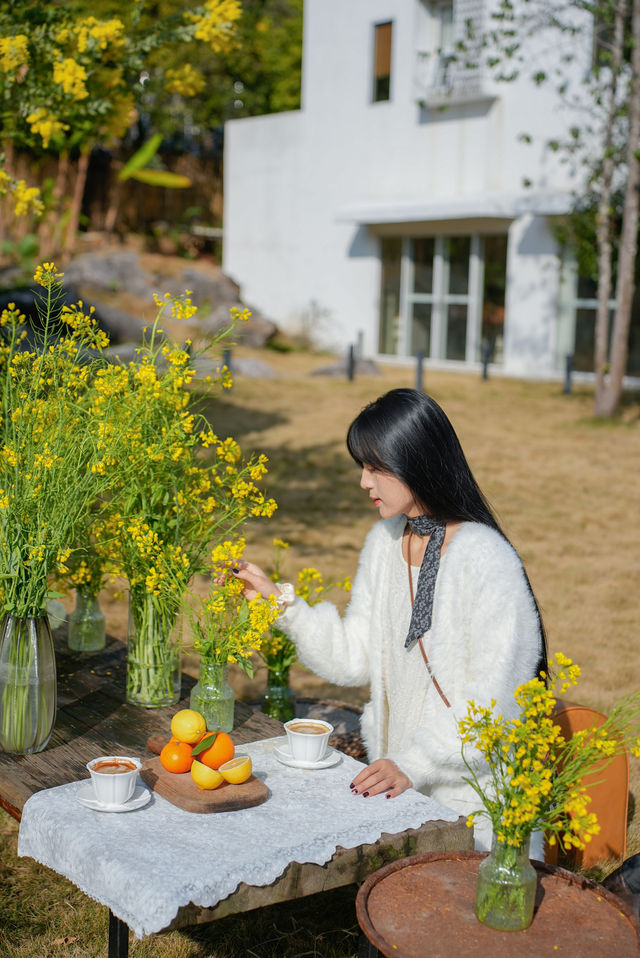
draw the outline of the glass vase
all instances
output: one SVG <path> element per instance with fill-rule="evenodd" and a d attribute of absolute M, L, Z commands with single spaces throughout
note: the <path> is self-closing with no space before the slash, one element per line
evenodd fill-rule
<path fill-rule="evenodd" d="M 532 923 L 537 884 L 537 874 L 529 859 L 530 836 L 520 846 L 516 847 L 497 841 L 494 834 L 490 854 L 479 864 L 475 909 L 478 919 L 491 928 L 506 931 L 518 931 L 527 928 Z"/>
<path fill-rule="evenodd" d="M 260 706 L 263 713 L 284 723 L 295 717 L 296 701 L 295 694 L 289 683 L 289 668 L 277 669 L 267 667 L 267 683 L 260 700 Z"/>
<path fill-rule="evenodd" d="M 47 614 L 34 617 L 17 617 L 7 613 L 0 624 L 0 750 L 16 754 L 31 754 L 41 751 L 47 746 L 55 723 L 57 699 L 55 656 L 50 626 Z"/>
<path fill-rule="evenodd" d="M 76 604 L 68 620 L 68 648 L 74 651 L 89 652 L 103 650 L 106 643 L 105 616 L 99 606 L 98 595 L 77 588 L 76 593 Z"/>
<path fill-rule="evenodd" d="M 201 662 L 198 682 L 194 686 L 190 694 L 190 708 L 202 714 L 205 719 L 208 730 L 229 732 L 233 729 L 234 721 L 234 693 L 228 681 L 227 666 L 223 664 L 210 664 Z"/>
<path fill-rule="evenodd" d="M 180 655 L 178 647 L 179 617 L 177 611 L 156 607 L 153 596 L 145 593 L 141 596 L 130 594 L 127 663 L 126 700 L 131 704 L 146 708 L 160 708 L 172 705 L 179 701 L 181 688 Z"/>

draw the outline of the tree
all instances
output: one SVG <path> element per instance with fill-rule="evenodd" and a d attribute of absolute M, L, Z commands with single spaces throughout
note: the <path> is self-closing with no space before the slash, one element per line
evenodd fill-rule
<path fill-rule="evenodd" d="M 48 259 L 59 247 L 69 253 L 75 237 L 92 146 L 122 137 L 129 128 L 144 92 L 144 78 L 148 63 L 174 61 L 179 49 L 183 63 L 159 74 L 158 85 L 166 100 L 177 92 L 184 97 L 197 90 L 202 80 L 189 62 L 186 50 L 203 46 L 213 56 L 230 46 L 241 10 L 239 0 L 204 0 L 203 4 L 181 10 L 168 3 L 162 12 L 152 0 L 139 0 L 119 5 L 122 15 L 99 19 L 81 5 L 42 4 L 27 0 L 17 0 L 0 10 L 0 120 L 5 171 L 12 177 L 18 151 L 29 154 L 36 161 L 53 156 L 58 164 L 53 184 L 43 192 L 49 215 L 41 228 L 42 254 Z"/>
<path fill-rule="evenodd" d="M 536 85 L 552 84 L 574 122 L 569 123 L 565 140 L 549 139 L 547 146 L 580 169 L 581 188 L 575 199 L 573 221 L 567 233 L 578 237 L 585 221 L 585 207 L 593 204 L 595 214 L 596 274 L 598 289 L 594 355 L 595 389 L 594 415 L 608 418 L 619 410 L 628 355 L 629 335 L 635 282 L 639 219 L 640 166 L 637 154 L 640 148 L 640 0 L 502 0 L 492 15 L 492 28 L 481 37 L 488 64 L 500 81 L 512 81 L 526 71 Z M 546 30 L 553 50 L 550 70 L 528 56 L 527 37 L 538 36 Z M 588 49 L 592 40 L 594 53 L 591 68 L 576 86 L 575 79 L 576 48 Z M 469 38 L 460 48 L 468 51 L 478 39 L 472 24 L 468 25 Z M 610 301 L 615 290 L 614 319 L 610 329 Z M 622 216 L 616 216 L 615 199 L 622 196 Z"/>

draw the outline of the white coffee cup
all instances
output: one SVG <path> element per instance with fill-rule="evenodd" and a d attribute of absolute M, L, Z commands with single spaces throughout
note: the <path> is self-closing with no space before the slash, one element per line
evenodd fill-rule
<path fill-rule="evenodd" d="M 127 756 L 102 756 L 89 762 L 87 766 L 90 773 L 96 800 L 106 805 L 123 805 L 131 798 L 136 788 L 138 773 L 141 763 L 139 759 Z"/>
<path fill-rule="evenodd" d="M 319 761 L 325 756 L 330 735 L 333 730 L 333 726 L 322 720 L 303 718 L 295 718 L 284 724 L 287 735 L 289 751 L 294 759 L 298 761 L 313 762 Z"/>

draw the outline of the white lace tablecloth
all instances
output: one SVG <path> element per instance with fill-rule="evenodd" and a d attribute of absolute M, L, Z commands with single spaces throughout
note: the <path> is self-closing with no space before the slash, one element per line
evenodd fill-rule
<path fill-rule="evenodd" d="M 277 738 L 241 745 L 239 752 L 251 754 L 254 773 L 269 786 L 269 800 L 257 807 L 227 813 L 200 814 L 183 811 L 155 794 L 145 807 L 126 813 L 103 813 L 90 810 L 77 801 L 76 792 L 87 784 L 85 780 L 38 792 L 25 803 L 19 833 L 18 856 L 28 856 L 68 878 L 86 894 L 105 905 L 140 937 L 166 928 L 182 905 L 212 906 L 232 893 L 241 882 L 259 886 L 272 883 L 291 862 L 325 864 L 339 847 L 350 848 L 375 841 L 384 833 L 397 833 L 432 820 L 456 821 L 458 814 L 411 789 L 396 798 L 353 796 L 348 786 L 364 765 L 344 754 L 336 766 L 321 770 L 300 770 L 281 765 L 273 754 L 274 746 L 287 740 Z"/>

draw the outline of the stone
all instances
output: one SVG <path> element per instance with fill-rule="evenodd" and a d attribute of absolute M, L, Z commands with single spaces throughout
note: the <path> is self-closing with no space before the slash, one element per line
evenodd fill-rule
<path fill-rule="evenodd" d="M 199 321 L 199 328 L 206 334 L 214 334 L 228 325 L 230 318 L 230 309 L 235 307 L 241 310 L 248 308 L 251 313 L 251 317 L 247 322 L 243 321 L 238 323 L 234 330 L 231 338 L 235 341 L 254 348 L 263 348 L 276 334 L 278 329 L 275 323 L 267 319 L 257 310 L 247 307 L 237 300 L 226 302 L 217 306 L 208 317 L 202 316 Z"/>
<path fill-rule="evenodd" d="M 95 314 L 101 328 L 107 332 L 112 343 L 132 341 L 137 343 L 141 342 L 143 328 L 149 324 L 136 316 L 101 302 L 93 298 L 90 304 L 95 307 Z M 84 306 L 88 305 L 86 300 Z"/>
<path fill-rule="evenodd" d="M 333 377 L 347 377 L 348 371 L 348 365 L 346 359 L 341 359 L 335 363 L 312 370 L 311 375 L 321 375 Z M 373 360 L 363 359 L 357 359 L 354 368 L 354 375 L 375 376 L 381 375 L 380 369 Z"/>
<path fill-rule="evenodd" d="M 239 287 L 219 269 L 215 271 L 204 272 L 194 267 L 186 267 L 183 271 L 180 281 L 172 278 L 165 281 L 166 290 L 175 296 L 180 295 L 187 289 L 191 291 L 191 299 L 194 305 L 214 309 L 221 303 L 231 302 L 236 303 L 239 298 Z"/>
<path fill-rule="evenodd" d="M 277 378 L 274 369 L 267 363 L 259 359 L 242 357 L 235 357 L 232 353 L 230 365 L 232 376 L 244 376 L 248 378 L 265 378 L 270 379 Z M 215 377 L 219 375 L 222 363 L 214 361 L 206 357 L 196 357 L 193 362 L 197 378 Z"/>
<path fill-rule="evenodd" d="M 138 298 L 151 299 L 153 291 L 148 276 L 141 267 L 139 254 L 134 251 L 123 251 L 113 250 L 105 253 L 84 253 L 72 260 L 65 269 L 65 283 L 81 287 L 107 290 L 111 292 L 125 292 Z"/>

